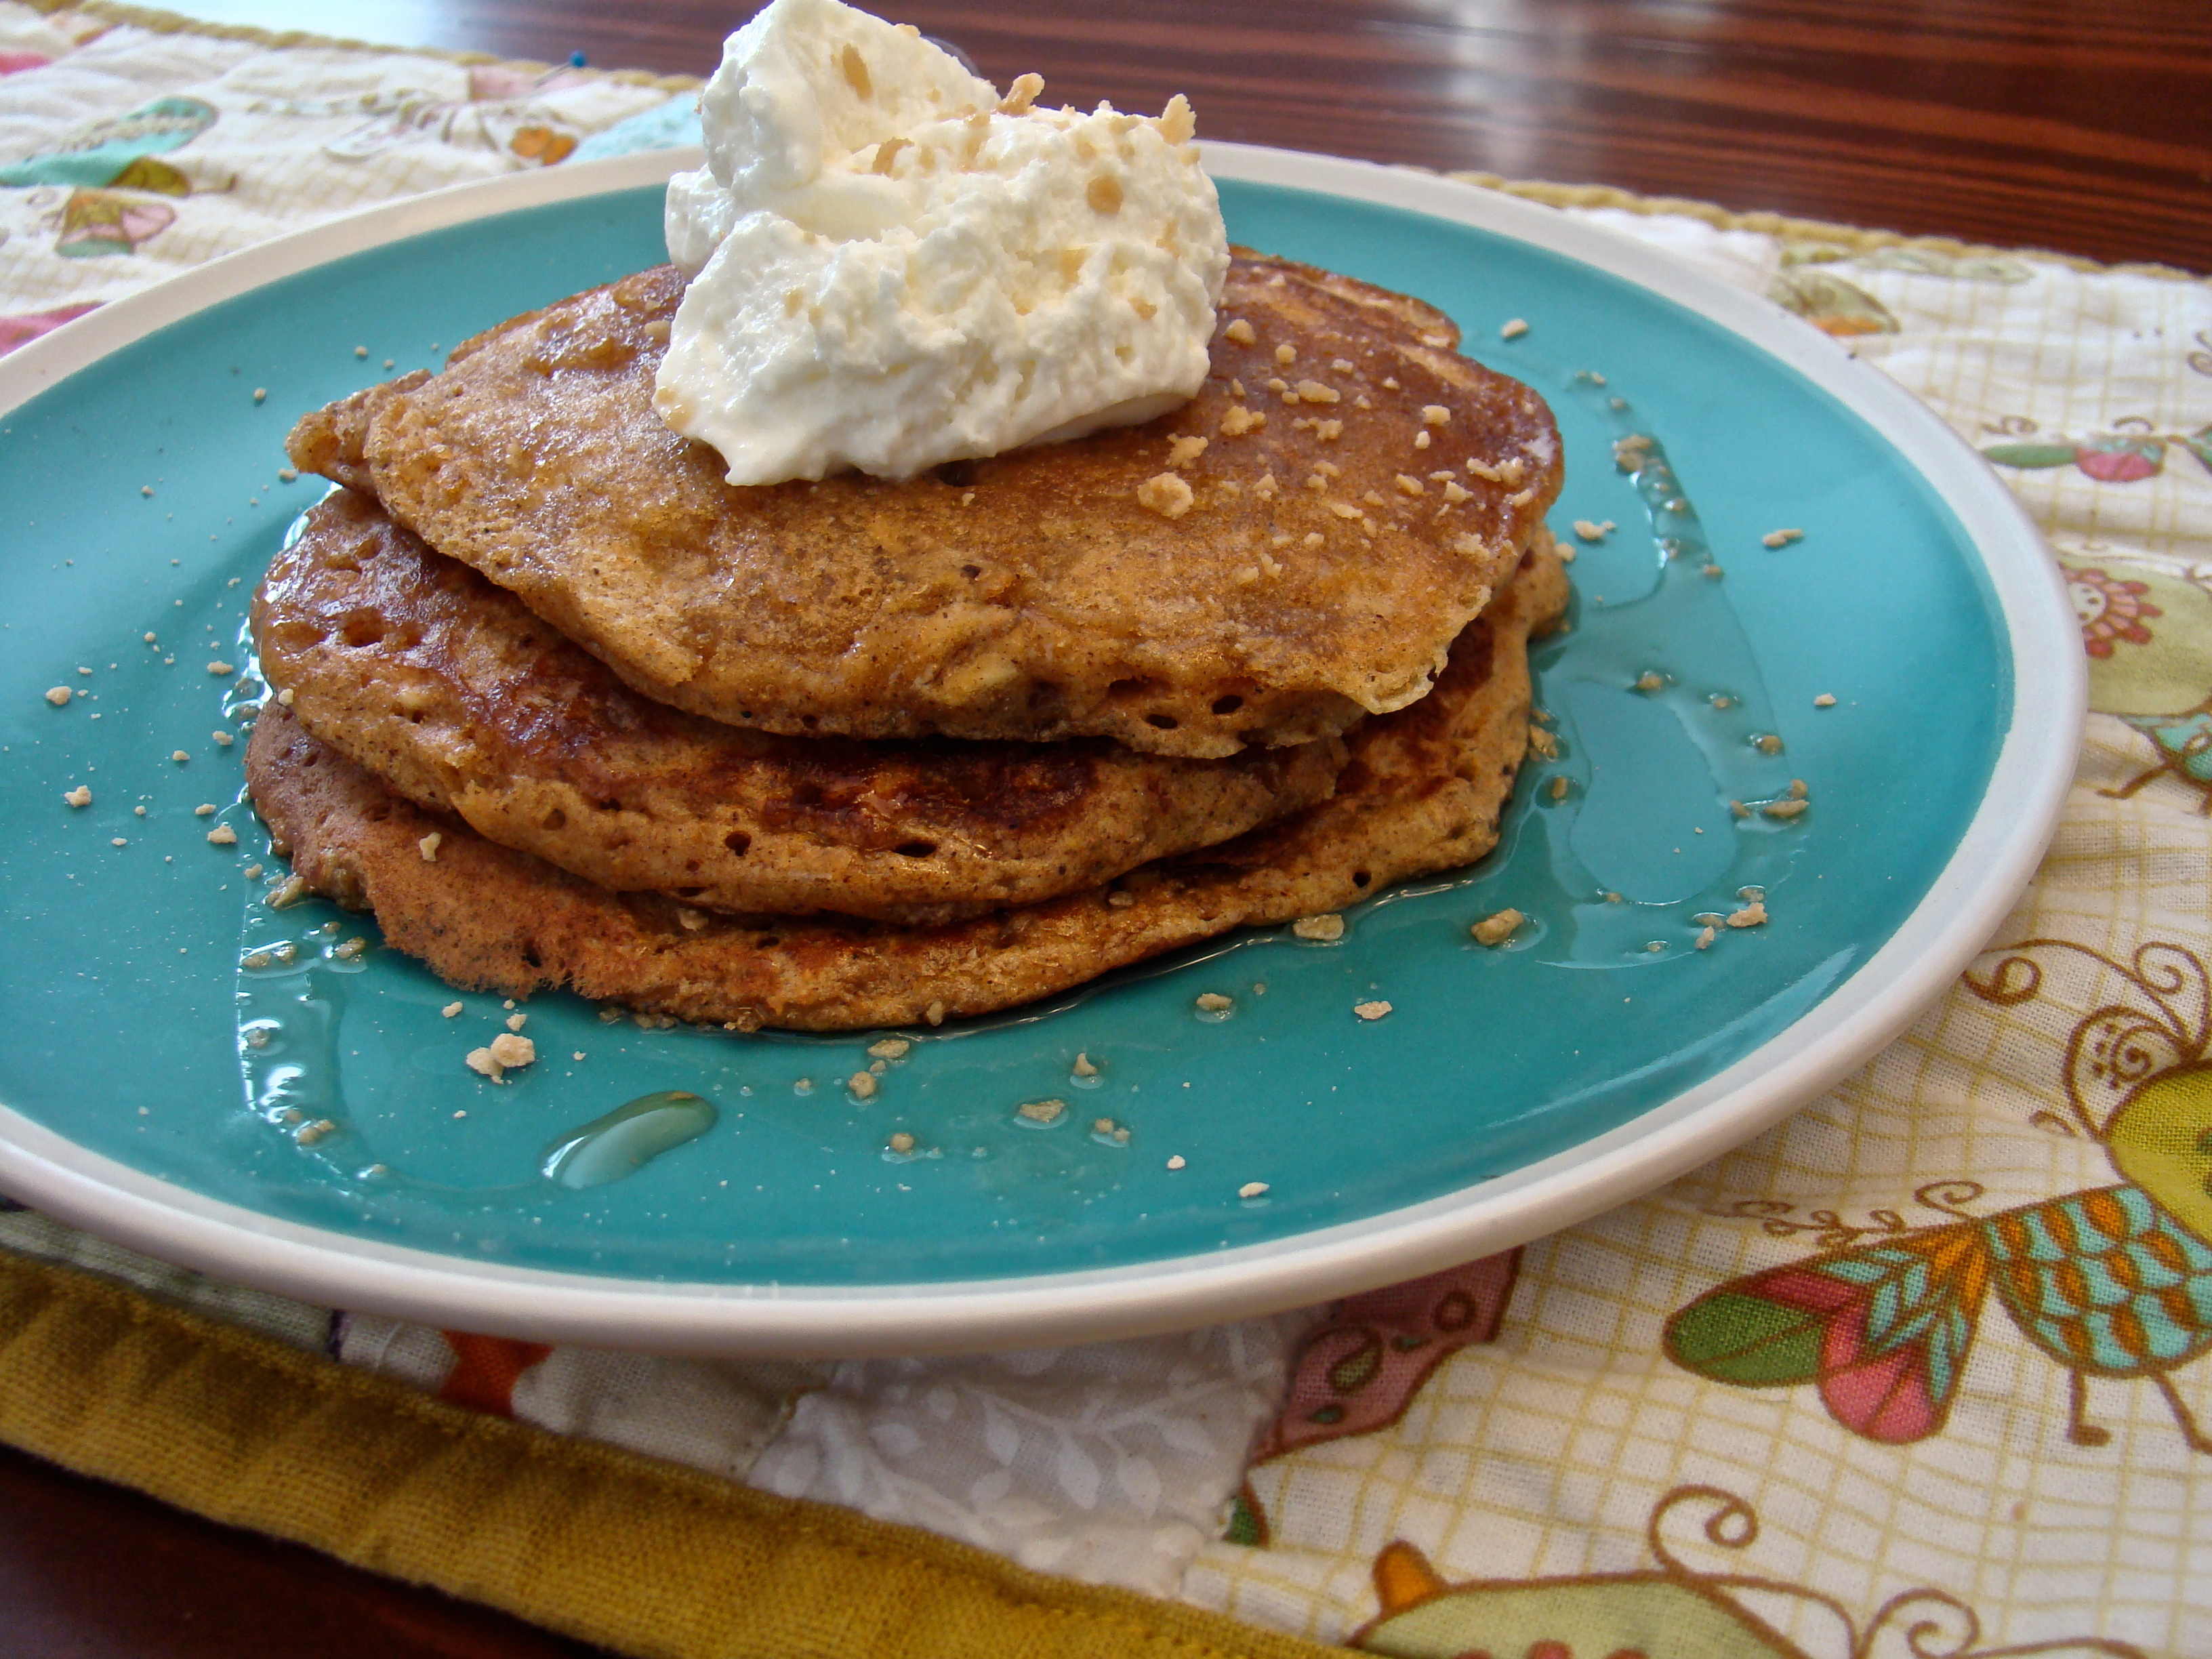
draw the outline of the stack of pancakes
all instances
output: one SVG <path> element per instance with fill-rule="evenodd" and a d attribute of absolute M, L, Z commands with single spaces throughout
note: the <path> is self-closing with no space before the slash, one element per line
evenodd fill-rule
<path fill-rule="evenodd" d="M 339 483 L 270 568 L 252 611 L 263 671 L 274 690 L 248 750 L 252 796 L 308 887 L 376 915 L 387 939 L 456 983 L 517 997 L 547 985 L 686 1020 L 822 1030 L 929 1022 L 1011 1006 L 1231 928 L 1329 913 L 1403 878 L 1465 864 L 1488 850 L 1528 740 L 1527 638 L 1557 621 L 1567 588 L 1542 518 L 1559 483 L 1557 431 L 1536 394 L 1455 354 L 1457 330 L 1428 306 L 1306 266 L 1240 252 L 1226 284 L 1205 390 L 1161 421 L 890 482 L 857 475 L 749 489 L 725 484 L 717 455 L 668 431 L 650 401 L 683 278 L 665 266 L 513 319 L 457 349 L 442 374 L 409 374 L 304 417 L 288 441 L 295 463 Z"/>

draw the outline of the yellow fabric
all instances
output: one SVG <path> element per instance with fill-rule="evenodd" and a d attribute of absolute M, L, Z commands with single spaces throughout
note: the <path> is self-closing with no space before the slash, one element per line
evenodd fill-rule
<path fill-rule="evenodd" d="M 1105 1654 L 1171 1659 L 1320 1659 L 1333 1650 L 1126 1592 L 1054 1581 L 963 1546 L 830 1507 L 772 1498 L 720 1480 L 453 1407 L 271 1340 L 159 1304 L 135 1291 L 57 1267 L 0 1256 L 0 1439 L 73 1469 L 124 1484 L 218 1521 L 302 1543 L 368 1569 L 486 1603 L 623 1653 L 678 1659 L 926 1658 L 983 1652 L 1020 1659 Z"/>

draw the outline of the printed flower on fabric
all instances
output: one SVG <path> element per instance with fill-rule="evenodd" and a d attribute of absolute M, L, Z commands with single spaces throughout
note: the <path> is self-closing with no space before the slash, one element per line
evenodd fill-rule
<path fill-rule="evenodd" d="M 2142 619 L 2162 616 L 2161 609 L 2145 601 L 2150 588 L 2144 581 L 2113 578 L 2097 568 L 2069 568 L 2069 592 L 2083 632 L 2086 652 L 2094 658 L 2109 658 L 2113 653 L 2115 639 L 2139 645 L 2149 645 L 2153 635 Z"/>
<path fill-rule="evenodd" d="M 2090 670 L 2090 706 L 2097 712 L 2123 716 L 2169 717 L 2195 708 L 2212 695 L 2212 569 L 2106 550 L 2094 544 L 2058 559 L 2081 625 Z"/>

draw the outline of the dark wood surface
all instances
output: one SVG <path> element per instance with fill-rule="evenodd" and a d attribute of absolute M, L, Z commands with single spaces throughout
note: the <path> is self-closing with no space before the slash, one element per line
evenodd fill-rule
<path fill-rule="evenodd" d="M 2076 0 L 2063 7 L 1991 0 L 1116 0 L 1079 6 L 1062 0 L 926 0 L 896 14 L 963 46 L 998 82 L 1037 70 L 1053 100 L 1156 111 L 1176 90 L 1192 96 L 1202 135 L 1518 178 L 1596 184 L 1896 230 L 2212 270 L 2212 6 L 2201 0 Z M 25 1659 L 167 1659 L 209 1655 L 538 1659 L 586 1650 L 506 1619 L 167 1510 L 135 1495 L 0 1450 L 0 1651 Z M 184 0 L 203 17 L 554 61 L 580 49 L 597 65 L 705 75 L 745 8 L 692 0 Z"/>
<path fill-rule="evenodd" d="M 1048 100 L 1155 111 L 1176 90 L 1190 95 L 1205 136 L 1517 178 L 1601 184 L 1872 227 L 2212 270 L 2212 4 L 2197 0 L 912 0 L 896 15 L 963 46 L 999 84 L 1031 69 L 1046 76 Z M 723 33 L 753 7 L 702 0 L 180 0 L 197 14 L 556 61 L 580 49 L 596 64 L 702 75 L 712 71 Z"/>

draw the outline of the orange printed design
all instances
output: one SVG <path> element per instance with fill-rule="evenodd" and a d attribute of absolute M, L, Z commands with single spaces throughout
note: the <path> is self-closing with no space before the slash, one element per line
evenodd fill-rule
<path fill-rule="evenodd" d="M 509 139 L 508 147 L 516 156 L 549 167 L 566 159 L 577 148 L 578 139 L 572 135 L 543 125 L 527 125 L 516 130 Z"/>
<path fill-rule="evenodd" d="M 2034 939 L 2006 949 L 1989 974 L 1965 975 L 1968 992 L 1997 1006 L 2015 1006 L 2040 994 L 2045 973 L 2035 952 L 2077 951 L 2124 982 L 2126 997 L 2091 1012 L 2070 1034 L 2063 1067 L 2069 1116 L 2039 1112 L 2038 1125 L 2101 1144 L 2123 1182 L 1980 1216 L 1967 1208 L 1984 1190 L 1974 1182 L 1941 1182 L 1918 1190 L 1917 1203 L 1954 1218 L 1937 1225 L 1910 1228 L 1895 1211 L 1875 1212 L 1866 1226 L 1847 1226 L 1831 1211 L 1794 1220 L 1790 1205 L 1752 1200 L 1729 1212 L 1759 1220 L 1770 1235 L 1816 1234 L 1826 1254 L 1747 1275 L 1707 1292 L 1669 1319 L 1664 1337 L 1669 1358 L 1704 1378 L 1753 1389 L 1814 1384 L 1832 1418 L 1869 1441 L 1908 1444 L 1942 1431 L 1990 1291 L 2022 1334 L 2069 1374 L 2069 1439 L 2081 1446 L 2105 1445 L 2111 1434 L 2086 1418 L 2086 1379 L 2148 1380 L 2159 1391 L 2188 1449 L 2212 1452 L 2170 1374 L 2212 1349 L 2212 1064 L 2205 1057 L 2212 1013 L 2212 977 L 2196 954 L 2177 945 L 2145 944 L 2127 965 L 2067 940 Z"/>
<path fill-rule="evenodd" d="M 548 1357 L 553 1352 L 549 1345 L 455 1331 L 440 1332 L 455 1355 L 455 1364 L 439 1389 L 440 1400 L 464 1408 L 508 1418 L 514 1416 L 513 1389 L 523 1373 Z"/>
<path fill-rule="evenodd" d="M 1947 1592 L 1926 1588 L 1901 1592 L 1882 1603 L 1863 1628 L 1837 1599 L 1788 1581 L 1723 1571 L 1700 1571 L 1685 1559 L 1680 1547 L 1696 1541 L 1730 1553 L 1749 1550 L 1759 1536 L 1759 1520 L 1747 1503 L 1717 1487 L 1686 1485 L 1661 1497 L 1646 1523 L 1647 1542 L 1656 1569 L 1550 1577 L 1446 1582 L 1415 1546 L 1401 1540 L 1385 1547 L 1372 1566 L 1381 1612 L 1351 1638 L 1352 1647 L 1395 1659 L 1865 1659 L 1879 1651 L 1967 1659 L 2065 1654 L 2145 1659 L 2140 1649 L 2123 1642 L 2090 1637 L 2000 1647 L 1983 1646 L 1979 1618 L 1967 1604 Z M 1799 1628 L 1825 1629 L 1832 1639 L 1812 1648 L 1793 1641 L 1756 1610 L 1778 1605 L 1802 1614 Z M 1692 1538 L 1671 1539 L 1679 1516 L 1695 1507 L 1705 1511 Z"/>

